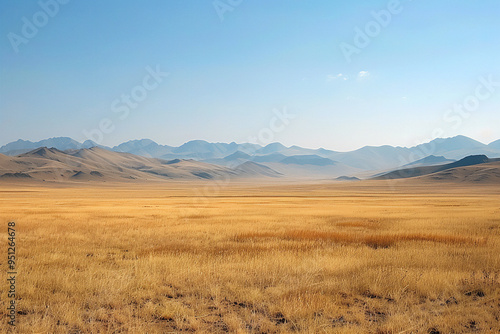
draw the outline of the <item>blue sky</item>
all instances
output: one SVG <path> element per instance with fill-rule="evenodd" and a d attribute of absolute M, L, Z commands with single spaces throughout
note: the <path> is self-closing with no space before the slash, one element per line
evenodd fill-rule
<path fill-rule="evenodd" d="M 0 3 L 0 125 L 0 145 L 18 139 L 38 140 L 56 136 L 68 136 L 80 141 L 99 130 L 102 145 L 115 145 L 131 139 L 150 138 L 162 144 L 179 145 L 191 139 L 226 142 L 245 142 L 270 128 L 275 109 L 286 110 L 296 116 L 288 125 L 273 132 L 272 139 L 290 145 L 350 151 L 365 145 L 385 145 L 412 146 L 439 136 L 446 137 L 462 134 L 487 143 L 500 138 L 500 85 L 485 86 L 484 81 L 500 82 L 500 2 L 492 0 L 477 2 L 462 0 L 426 1 L 346 1 L 220 0 L 72 1 L 42 0 L 37 1 L 4 1 Z M 151 69 L 169 73 L 126 112 L 115 112 L 124 105 L 123 96 L 144 92 L 143 82 Z M 348 44 L 358 49 L 348 62 L 340 46 Z M 357 28 L 369 36 L 367 46 L 355 42 Z M 375 20 L 374 13 L 390 13 L 382 24 Z M 25 26 L 33 25 L 38 31 L 34 33 Z"/>

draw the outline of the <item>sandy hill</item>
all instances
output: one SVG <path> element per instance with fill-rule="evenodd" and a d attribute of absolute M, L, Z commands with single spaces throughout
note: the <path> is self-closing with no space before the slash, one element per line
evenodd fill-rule
<path fill-rule="evenodd" d="M 416 178 L 425 181 L 459 182 L 465 183 L 496 184 L 500 184 L 500 161 L 493 162 L 470 166 L 458 167 Z"/>
<path fill-rule="evenodd" d="M 0 180 L 22 180 L 59 181 L 113 181 L 142 180 L 146 181 L 172 179 L 205 179 L 240 178 L 260 176 L 264 177 L 280 175 L 269 168 L 237 168 L 233 169 L 192 160 L 175 159 L 171 161 L 139 156 L 127 153 L 119 153 L 96 147 L 85 149 L 63 151 L 53 148 L 42 147 L 15 157 L 0 155 Z"/>
<path fill-rule="evenodd" d="M 396 179 L 417 178 L 421 180 L 448 181 L 452 181 L 489 182 L 497 182 L 500 174 L 500 159 L 490 159 L 484 155 L 476 155 L 466 157 L 458 161 L 441 165 L 409 168 L 393 171 L 373 179 Z"/>
<path fill-rule="evenodd" d="M 17 165 L 13 162 L 12 161 L 12 157 L 1 154 L 0 155 L 0 166 L 10 167 L 12 168 L 16 166 Z"/>
<path fill-rule="evenodd" d="M 236 171 L 245 173 L 246 174 L 255 176 L 259 176 L 264 175 L 270 177 L 279 177 L 284 175 L 268 167 L 254 162 L 248 161 L 246 162 L 241 164 L 235 168 Z"/>

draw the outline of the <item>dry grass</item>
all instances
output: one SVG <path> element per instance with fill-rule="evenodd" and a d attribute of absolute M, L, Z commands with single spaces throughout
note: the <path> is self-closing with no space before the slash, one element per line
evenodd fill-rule
<path fill-rule="evenodd" d="M 0 220 L 3 224 L 16 219 L 18 234 L 18 333 L 166 333 L 170 332 L 231 333 L 427 333 L 498 332 L 500 327 L 500 193 L 493 187 L 436 189 L 431 187 L 371 184 L 344 186 L 315 185 L 256 187 L 233 185 L 206 199 L 192 199 L 193 185 L 177 183 L 161 187 L 157 185 L 71 188 L 0 187 Z M 0 332 L 6 332 L 6 294 L 3 282 L 0 303 Z M 6 251 L 6 233 L 0 240 L 0 250 Z M 0 268 L 5 272 L 5 256 L 1 256 Z"/>
<path fill-rule="evenodd" d="M 387 248 L 394 245 L 399 242 L 410 241 L 426 241 L 453 244 L 485 245 L 487 241 L 486 237 L 477 238 L 454 235 L 425 234 L 421 233 L 405 234 L 373 234 L 365 235 L 356 233 L 311 231 L 301 230 L 295 230 L 282 233 L 270 232 L 252 232 L 237 235 L 234 239 L 236 241 L 243 241 L 249 239 L 269 238 L 278 239 L 305 241 L 303 240 L 324 241 L 333 243 L 348 244 L 363 244 L 375 248 Z"/>

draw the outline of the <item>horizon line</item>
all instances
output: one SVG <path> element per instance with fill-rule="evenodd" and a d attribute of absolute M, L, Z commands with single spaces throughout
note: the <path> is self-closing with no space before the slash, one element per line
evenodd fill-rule
<path fill-rule="evenodd" d="M 395 148 L 403 148 L 410 149 L 422 145 L 428 144 L 435 140 L 442 139 L 451 139 L 459 137 L 463 137 L 477 142 L 486 146 L 488 146 L 500 140 L 500 139 L 494 140 L 487 144 L 473 138 L 463 135 L 455 135 L 457 136 L 445 137 L 438 137 L 426 142 L 422 142 L 411 147 L 403 146 L 395 146 L 387 144 L 375 146 L 373 145 L 365 145 L 356 149 L 348 151 L 339 151 L 332 149 L 328 149 L 323 147 L 313 148 L 304 147 L 297 145 L 286 146 L 280 142 L 272 142 L 265 145 L 257 143 L 243 142 L 239 143 L 234 141 L 228 142 L 212 142 L 202 139 L 193 139 L 185 142 L 178 146 L 173 146 L 166 144 L 161 144 L 154 140 L 149 138 L 131 139 L 114 146 L 108 146 L 97 143 L 89 139 L 82 142 L 76 140 L 71 137 L 63 136 L 50 137 L 36 141 L 21 139 L 9 142 L 1 146 L 0 148 L 12 143 L 18 142 L 19 141 L 35 143 L 46 140 L 64 138 L 70 139 L 80 144 L 83 144 L 89 141 L 96 145 L 92 147 L 96 147 L 101 146 L 113 149 L 123 144 L 135 141 L 149 140 L 161 146 L 168 146 L 173 148 L 177 148 L 194 141 L 200 141 L 212 144 L 223 144 L 230 145 L 228 144 L 246 145 L 244 144 L 258 145 L 263 148 L 273 144 L 280 144 L 286 148 L 297 147 L 304 149 L 315 150 L 319 150 L 321 149 L 341 153 L 353 152 L 366 147 L 382 147 L 387 146 Z"/>

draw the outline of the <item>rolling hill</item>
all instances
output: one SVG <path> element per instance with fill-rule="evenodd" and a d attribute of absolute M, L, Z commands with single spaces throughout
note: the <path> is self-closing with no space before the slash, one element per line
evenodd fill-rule
<path fill-rule="evenodd" d="M 377 173 L 381 174 L 392 170 L 405 168 L 430 166 L 447 163 L 471 155 L 486 155 L 493 158 L 500 157 L 500 140 L 486 145 L 465 136 L 458 136 L 450 138 L 440 138 L 413 147 L 375 146 L 366 146 L 356 150 L 347 152 L 338 152 L 322 148 L 316 149 L 309 149 L 296 146 L 288 147 L 279 143 L 271 143 L 265 146 L 247 143 L 212 143 L 202 140 L 192 140 L 178 147 L 159 144 L 149 139 L 133 140 L 123 143 L 112 148 L 98 145 L 90 140 L 80 143 L 68 137 L 51 138 L 37 142 L 19 140 L 0 147 L 0 153 L 10 156 L 16 156 L 41 147 L 52 147 L 62 151 L 88 149 L 96 146 L 109 151 L 134 154 L 138 156 L 168 160 L 194 160 L 222 167 L 233 168 L 248 161 L 264 165 L 287 175 L 301 175 L 309 177 L 320 176 L 330 177 L 344 175 L 338 173 L 355 173 L 347 176 L 365 177 Z"/>
<path fill-rule="evenodd" d="M 148 158 L 127 153 L 119 153 L 96 147 L 88 149 L 79 149 L 63 151 L 53 148 L 42 147 L 15 157 L 0 155 L 0 178 L 12 180 L 26 179 L 44 181 L 128 181 L 132 180 L 147 181 L 174 179 L 184 179 L 188 180 L 203 179 L 242 178 L 259 176 L 264 177 L 276 177 L 281 175 L 271 169 L 263 166 L 259 169 L 257 165 L 252 168 L 242 166 L 234 169 L 205 163 L 193 160 L 185 160 L 177 159 L 169 161 L 160 159 Z"/>
<path fill-rule="evenodd" d="M 494 166 L 499 165 L 500 159 L 491 159 L 484 155 L 475 155 L 466 157 L 458 161 L 441 165 L 417 167 L 402 169 L 390 172 L 380 176 L 373 178 L 377 180 L 398 179 L 413 178 L 432 175 L 438 179 L 441 177 L 444 179 L 443 175 L 449 175 L 456 174 L 457 170 L 472 166 L 476 166 L 481 165 L 481 171 L 485 164 L 493 164 Z"/>
<path fill-rule="evenodd" d="M 435 173 L 416 178 L 420 181 L 443 182 L 464 183 L 483 184 L 496 185 L 500 184 L 500 161 L 495 161 L 477 165 L 458 167 Z"/>
<path fill-rule="evenodd" d="M 282 176 L 284 175 L 268 167 L 254 162 L 248 161 L 244 163 L 243 163 L 235 168 L 236 171 L 245 173 L 245 175 L 259 176 L 278 177 Z"/>

